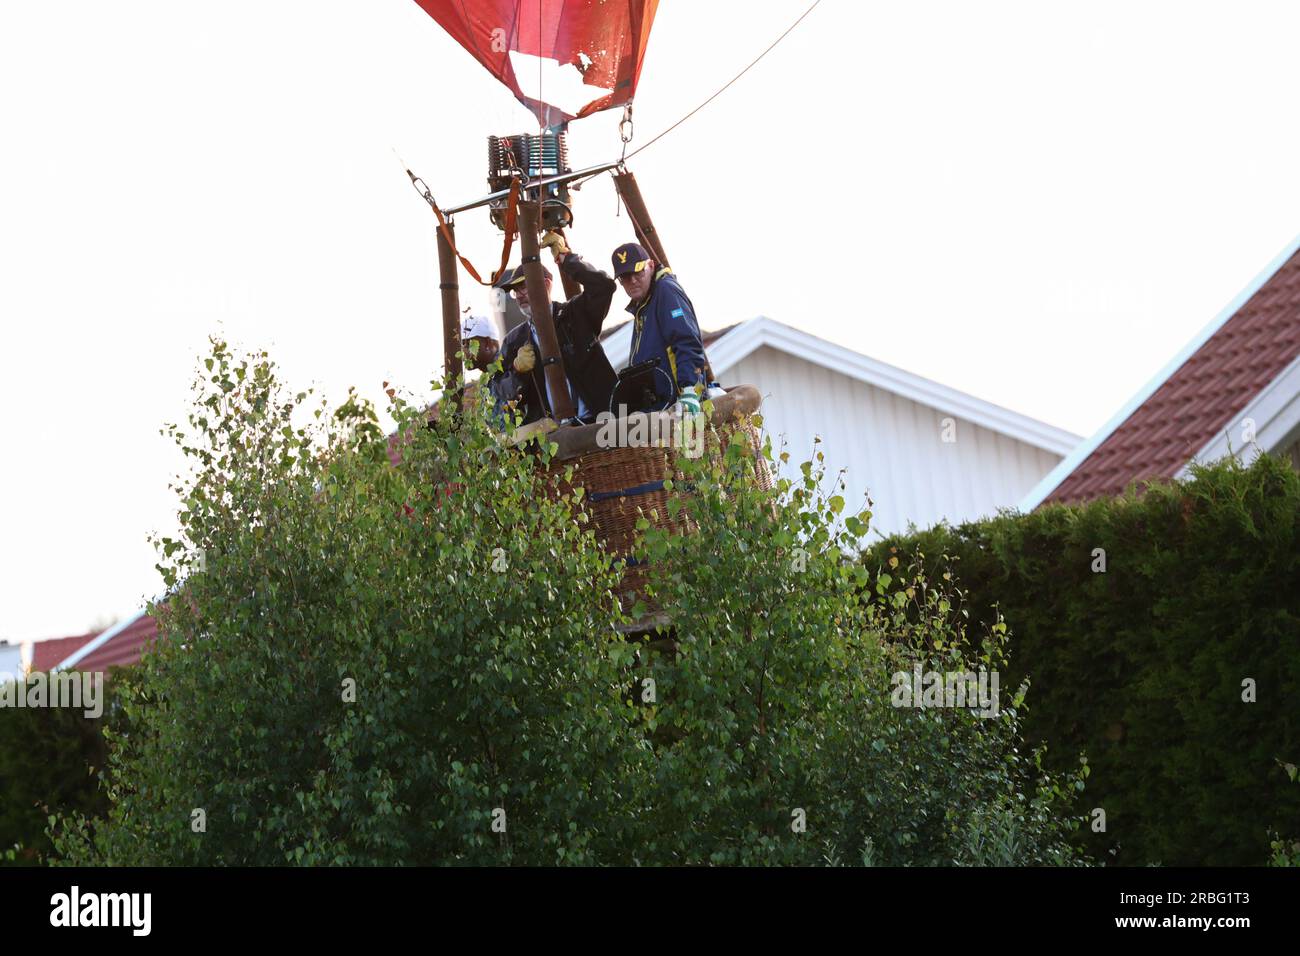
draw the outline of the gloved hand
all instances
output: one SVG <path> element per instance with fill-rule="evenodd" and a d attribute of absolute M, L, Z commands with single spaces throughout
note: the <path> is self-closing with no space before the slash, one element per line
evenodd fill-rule
<path fill-rule="evenodd" d="M 541 248 L 549 248 L 558 263 L 561 257 L 570 251 L 563 237 L 553 230 L 549 230 L 541 238 L 539 244 Z"/>
<path fill-rule="evenodd" d="M 521 373 L 526 373 L 532 371 L 536 362 L 536 353 L 532 344 L 528 343 L 521 347 L 514 358 L 512 364 L 515 371 Z"/>
<path fill-rule="evenodd" d="M 701 404 L 699 396 L 694 387 L 689 387 L 682 390 L 679 396 L 675 409 L 684 414 L 689 414 L 693 415 L 701 413 Z"/>

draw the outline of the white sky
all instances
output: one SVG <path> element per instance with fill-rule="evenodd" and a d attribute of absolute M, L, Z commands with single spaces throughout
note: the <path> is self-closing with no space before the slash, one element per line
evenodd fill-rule
<path fill-rule="evenodd" d="M 385 379 L 422 392 L 441 361 L 432 217 L 396 165 L 394 147 L 448 205 L 485 192 L 485 136 L 530 130 L 532 117 L 410 0 L 130 0 L 118 3 L 70 1 L 0 5 L 0 394 L 9 424 L 0 476 L 0 639 L 80 634 L 95 622 L 128 614 L 160 586 L 146 533 L 175 525 L 167 480 L 180 463 L 159 427 L 183 416 L 194 362 L 210 332 L 271 351 L 294 386 L 315 383 L 337 396 L 351 383 L 378 400 Z M 1300 231 L 1300 137 L 1293 80 L 1300 7 L 1285 2 L 891 3 L 827 0 L 764 61 L 708 108 L 632 162 L 667 248 L 706 330 L 762 314 L 1083 435 L 1100 425 Z M 653 32 L 636 106 L 637 146 L 688 111 L 763 49 L 806 7 L 806 0 L 663 0 Z M 611 247 L 632 237 L 606 179 L 578 194 L 573 246 L 606 268 Z M 575 166 L 617 157 L 616 112 L 574 124 L 570 150 Z M 481 212 L 459 219 L 460 241 L 483 270 L 494 267 L 501 241 Z"/>

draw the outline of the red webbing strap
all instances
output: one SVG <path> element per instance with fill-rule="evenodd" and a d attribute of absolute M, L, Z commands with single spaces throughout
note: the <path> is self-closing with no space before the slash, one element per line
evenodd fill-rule
<path fill-rule="evenodd" d="M 492 275 L 490 281 L 485 282 L 470 261 L 460 253 L 449 230 L 444 216 L 438 206 L 430 200 L 430 204 L 439 224 L 439 228 L 451 249 L 469 274 L 480 285 L 492 286 L 503 273 L 509 260 L 517 227 L 517 213 L 520 182 L 516 175 L 512 180 L 507 202 L 505 229 L 505 239 L 499 267 Z"/>

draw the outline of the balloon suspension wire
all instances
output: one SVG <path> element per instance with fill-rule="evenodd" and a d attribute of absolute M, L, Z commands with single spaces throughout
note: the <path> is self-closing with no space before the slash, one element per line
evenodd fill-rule
<path fill-rule="evenodd" d="M 539 149 L 540 147 L 540 140 L 544 139 L 545 127 L 544 117 L 549 116 L 549 110 L 546 105 L 543 95 L 543 59 L 541 55 L 541 48 L 543 24 L 543 11 L 542 0 L 538 0 L 538 45 L 539 49 L 538 64 L 538 93 L 539 109 L 537 114 L 539 125 Z M 539 203 L 541 198 L 539 193 Z"/>
<path fill-rule="evenodd" d="M 650 140 L 627 155 L 625 159 L 630 159 L 675 129 L 706 106 L 736 82 L 769 53 L 805 19 L 819 4 L 822 0 L 815 0 L 775 41 L 734 77 L 694 109 Z"/>

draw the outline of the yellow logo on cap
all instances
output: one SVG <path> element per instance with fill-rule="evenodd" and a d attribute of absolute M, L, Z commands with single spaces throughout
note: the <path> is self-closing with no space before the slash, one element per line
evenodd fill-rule
<path fill-rule="evenodd" d="M 620 263 L 626 263 L 628 252 L 618 252 L 618 256 Z"/>

